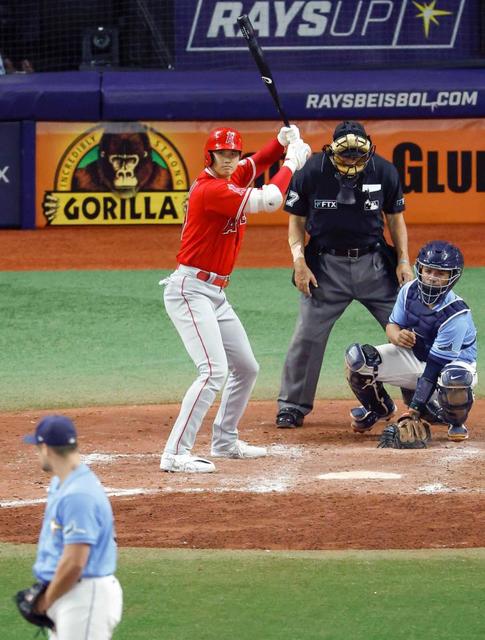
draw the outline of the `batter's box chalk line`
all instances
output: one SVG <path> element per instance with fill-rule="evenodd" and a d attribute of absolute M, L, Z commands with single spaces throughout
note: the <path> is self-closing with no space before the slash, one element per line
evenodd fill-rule
<path fill-rule="evenodd" d="M 351 471 L 331 472 L 317 475 L 317 479 L 322 480 L 398 480 L 402 478 L 402 474 L 386 472 L 361 470 L 359 471 Z"/>
<path fill-rule="evenodd" d="M 436 483 L 432 484 L 425 485 L 418 487 L 417 491 L 427 494 L 444 493 L 448 493 L 455 492 L 458 490 L 453 488 L 447 487 L 441 483 Z"/>
<path fill-rule="evenodd" d="M 305 453 L 304 447 L 300 446 L 279 444 L 273 444 L 268 447 L 268 452 L 269 456 L 282 457 L 294 459 L 302 458 Z"/>
<path fill-rule="evenodd" d="M 110 464 L 115 462 L 120 459 L 138 459 L 159 458 L 161 454 L 117 454 L 93 452 L 93 453 L 81 455 L 81 461 L 86 464 L 90 465 L 99 464 Z"/>

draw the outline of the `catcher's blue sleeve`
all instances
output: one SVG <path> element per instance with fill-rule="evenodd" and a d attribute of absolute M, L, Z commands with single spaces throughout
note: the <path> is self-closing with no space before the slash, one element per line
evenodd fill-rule
<path fill-rule="evenodd" d="M 469 311 L 465 311 L 451 318 L 440 327 L 439 331 L 430 351 L 430 356 L 433 356 L 440 360 L 453 361 L 458 359 L 468 362 L 475 362 L 477 354 L 476 341 L 476 331 Z"/>

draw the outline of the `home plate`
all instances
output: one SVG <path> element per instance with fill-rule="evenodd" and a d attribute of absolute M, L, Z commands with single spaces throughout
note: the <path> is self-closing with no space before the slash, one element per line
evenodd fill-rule
<path fill-rule="evenodd" d="M 367 480 L 376 480 L 387 479 L 392 480 L 402 478 L 401 474 L 373 471 L 366 471 L 353 471 L 335 472 L 317 475 L 317 479 L 328 480 L 350 480 L 354 479 Z"/>

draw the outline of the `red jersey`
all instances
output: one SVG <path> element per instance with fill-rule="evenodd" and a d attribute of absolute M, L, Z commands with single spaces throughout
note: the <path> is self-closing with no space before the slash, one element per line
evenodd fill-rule
<path fill-rule="evenodd" d="M 274 139 L 258 153 L 239 162 L 236 170 L 229 179 L 219 178 L 209 166 L 202 172 L 191 186 L 181 240 L 181 246 L 177 256 L 178 263 L 223 275 L 230 275 L 234 267 L 235 261 L 239 252 L 246 227 L 247 220 L 243 211 L 251 191 L 250 184 L 269 166 L 279 159 L 284 148 Z"/>

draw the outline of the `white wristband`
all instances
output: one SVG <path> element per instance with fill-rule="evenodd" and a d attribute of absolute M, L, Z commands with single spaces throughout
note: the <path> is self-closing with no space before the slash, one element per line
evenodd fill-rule
<path fill-rule="evenodd" d="M 400 259 L 398 263 L 401 264 L 409 264 L 409 260 L 405 259 Z"/>
<path fill-rule="evenodd" d="M 293 257 L 293 261 L 296 262 L 296 260 L 300 258 L 304 258 L 304 254 L 302 248 L 301 242 L 295 242 L 290 248 Z"/>

